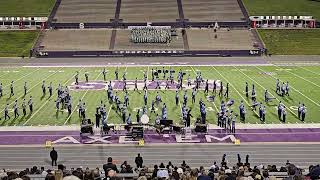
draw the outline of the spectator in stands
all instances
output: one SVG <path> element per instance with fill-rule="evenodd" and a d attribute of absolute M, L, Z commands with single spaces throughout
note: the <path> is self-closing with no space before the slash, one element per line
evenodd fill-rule
<path fill-rule="evenodd" d="M 125 162 L 121 165 L 121 169 L 120 173 L 133 173 L 132 167 L 126 162 L 128 161 L 123 161 Z"/>
<path fill-rule="evenodd" d="M 207 175 L 205 170 L 203 169 L 202 169 L 199 176 L 198 175 L 197 180 L 211 180 L 211 178 Z"/>
<path fill-rule="evenodd" d="M 50 174 L 49 172 L 45 178 L 45 180 L 55 180 L 55 175 L 54 177 L 53 173 L 50 172 Z"/>
<path fill-rule="evenodd" d="M 77 177 L 72 175 L 68 176 L 67 176 L 62 179 L 64 180 L 81 180 Z"/>
<path fill-rule="evenodd" d="M 125 173 L 126 170 L 128 165 L 127 161 L 124 161 L 120 167 L 121 167 L 120 173 Z"/>
<path fill-rule="evenodd" d="M 79 178 L 79 179 L 83 179 L 83 174 L 81 169 L 79 168 L 75 169 L 77 170 L 72 171 L 72 175 L 73 175 Z"/>
<path fill-rule="evenodd" d="M 167 169 L 165 167 L 163 163 L 161 163 L 159 167 L 159 170 L 157 172 L 157 177 L 163 179 L 168 179 L 169 178 L 169 174 Z"/>
<path fill-rule="evenodd" d="M 112 158 L 110 157 L 108 157 L 107 164 L 104 164 L 103 167 L 104 170 L 106 175 L 107 175 L 109 170 L 113 170 L 118 173 L 119 172 L 116 165 L 114 163 L 113 165 Z"/>
<path fill-rule="evenodd" d="M 173 180 L 179 180 L 180 178 L 180 176 L 177 170 L 179 169 L 176 167 L 175 166 L 173 172 L 172 170 L 172 175 L 171 175 Z M 181 167 L 180 169 L 182 170 Z"/>
<path fill-rule="evenodd" d="M 101 180 L 100 173 L 100 172 L 99 168 L 95 168 L 97 169 L 93 170 L 93 175 L 95 180 Z"/>
<path fill-rule="evenodd" d="M 169 161 L 167 166 L 165 167 L 168 169 L 174 169 L 174 166 L 173 166 L 171 161 Z"/>
<path fill-rule="evenodd" d="M 136 156 L 135 161 L 137 168 L 142 168 L 143 164 L 143 159 L 140 155 L 140 153 L 138 153 L 137 158 Z"/>
<path fill-rule="evenodd" d="M 92 171 L 88 170 L 87 169 L 84 173 L 84 179 L 87 180 L 94 180 L 94 177 Z"/>
<path fill-rule="evenodd" d="M 45 171 L 44 167 L 41 167 L 40 169 L 40 173 L 42 176 L 46 176 L 48 174 L 47 171 Z"/>
<path fill-rule="evenodd" d="M 38 167 L 34 166 L 31 168 L 31 174 L 40 174 L 40 171 L 36 168 Z"/>
<path fill-rule="evenodd" d="M 158 165 L 154 165 L 154 169 L 152 174 L 152 178 L 156 178 L 157 177 L 157 173 L 159 169 L 158 170 Z"/>
<path fill-rule="evenodd" d="M 144 169 L 142 169 L 139 174 L 139 176 L 138 180 L 147 180 L 146 173 Z"/>
<path fill-rule="evenodd" d="M 57 166 L 57 162 L 58 156 L 57 150 L 56 152 L 53 146 L 51 153 L 50 151 L 50 157 L 52 161 L 52 166 Z"/>
<path fill-rule="evenodd" d="M 269 180 L 269 174 L 267 170 L 264 170 L 262 174 L 264 180 Z"/>
<path fill-rule="evenodd" d="M 181 165 L 182 168 L 185 168 L 187 165 L 184 159 Z"/>

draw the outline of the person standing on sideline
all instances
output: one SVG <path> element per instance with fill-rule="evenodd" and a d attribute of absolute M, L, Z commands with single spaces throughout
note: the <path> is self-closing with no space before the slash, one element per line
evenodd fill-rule
<path fill-rule="evenodd" d="M 138 153 L 137 158 L 136 156 L 135 161 L 137 168 L 142 168 L 143 163 L 143 159 L 140 155 L 140 153 Z"/>
<path fill-rule="evenodd" d="M 57 166 L 57 161 L 58 155 L 57 151 L 55 151 L 54 147 L 53 147 L 50 153 L 50 157 L 52 161 L 52 166 Z"/>

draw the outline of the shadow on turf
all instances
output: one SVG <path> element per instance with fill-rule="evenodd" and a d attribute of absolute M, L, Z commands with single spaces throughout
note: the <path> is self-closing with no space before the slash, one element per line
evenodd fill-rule
<path fill-rule="evenodd" d="M 45 94 L 41 96 L 40 98 L 41 102 L 44 98 L 45 96 Z"/>

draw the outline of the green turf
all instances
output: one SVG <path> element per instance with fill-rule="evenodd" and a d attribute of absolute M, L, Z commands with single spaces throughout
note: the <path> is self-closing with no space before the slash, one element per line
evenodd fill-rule
<path fill-rule="evenodd" d="M 268 16 L 272 15 L 277 16 L 287 15 L 296 16 L 294 15 L 303 16 L 314 16 L 314 18 L 319 19 L 320 19 L 320 1 L 318 0 L 280 0 L 282 1 L 276 0 L 243 0 L 244 3 L 250 15 L 255 16 Z"/>
<path fill-rule="evenodd" d="M 0 31 L 0 57 L 15 57 L 24 55 L 25 56 L 29 56 L 29 50 L 31 49 L 34 42 L 39 32 L 35 31 Z"/>
<path fill-rule="evenodd" d="M 1 0 L 0 3 L 0 16 L 18 17 L 39 16 L 43 17 L 41 16 L 47 17 L 51 11 L 52 8 L 55 2 L 55 0 Z"/>
<path fill-rule="evenodd" d="M 320 55 L 320 30 L 318 29 L 295 30 L 277 30 L 259 29 L 258 31 L 265 44 L 267 49 L 269 53 L 277 55 Z"/>
<path fill-rule="evenodd" d="M 245 81 L 250 84 L 254 83 L 256 88 L 258 101 L 263 102 L 263 93 L 266 88 L 276 99 L 266 105 L 267 110 L 266 123 L 280 123 L 277 117 L 276 107 L 280 100 L 286 105 L 288 114 L 287 123 L 299 123 L 300 121 L 296 116 L 296 110 L 289 108 L 292 106 L 297 106 L 299 102 L 305 103 L 308 109 L 306 122 L 320 122 L 318 118 L 320 105 L 319 99 L 320 95 L 320 66 L 304 66 L 300 67 L 294 66 L 265 66 L 211 67 L 173 67 L 177 72 L 180 68 L 194 79 L 197 71 L 201 71 L 204 78 L 215 80 L 220 80 L 225 84 L 230 83 L 230 98 L 234 99 L 236 103 L 231 107 L 237 114 L 240 100 L 243 100 L 247 109 L 247 118 L 246 123 L 261 123 L 256 113 L 247 106 L 251 105 L 251 100 L 246 98 L 244 92 Z M 21 117 L 4 121 L 2 118 L 0 125 L 62 125 L 79 124 L 80 120 L 76 108 L 79 99 L 83 99 L 86 104 L 88 117 L 94 120 L 95 107 L 100 104 L 100 99 L 106 103 L 109 123 L 121 123 L 121 118 L 112 107 L 106 100 L 106 90 L 99 90 L 71 91 L 73 106 L 73 114 L 68 118 L 67 113 L 62 111 L 57 112 L 55 106 L 56 92 L 54 92 L 54 96 L 48 99 L 48 95 L 42 98 L 41 86 L 44 79 L 48 85 L 51 81 L 56 88 L 59 82 L 62 86 L 70 85 L 74 80 L 74 75 L 75 71 L 80 71 L 80 80 L 84 81 L 84 71 L 89 71 L 91 81 L 103 79 L 101 72 L 102 68 L 69 68 L 65 67 L 45 68 L 28 68 L 18 67 L 16 68 L 0 68 L 0 81 L 2 82 L 4 90 L 4 95 L 0 100 L 0 113 L 2 117 L 5 104 L 9 103 L 11 109 L 14 100 L 18 99 L 20 105 L 23 98 L 28 99 L 31 94 L 34 100 L 34 112 L 26 117 Z M 197 94 L 197 103 L 191 104 L 191 90 L 188 91 L 189 100 L 187 106 L 191 108 L 194 118 L 200 117 L 198 101 L 202 98 L 207 106 L 207 117 L 209 123 L 216 124 L 216 113 L 220 106 L 221 100 L 227 100 L 217 96 L 214 103 L 207 101 L 206 96 L 202 91 Z M 180 105 L 176 106 L 174 101 L 175 91 L 169 90 L 160 90 L 159 92 L 162 97 L 163 102 L 167 103 L 169 119 L 173 119 L 177 123 L 181 122 L 180 111 Z M 149 80 L 151 76 L 151 67 L 121 67 L 119 71 L 120 77 L 124 71 L 127 71 L 127 80 L 143 79 L 143 70 L 148 71 Z M 143 93 L 139 92 L 129 91 L 130 105 L 128 108 L 128 112 L 132 113 L 132 118 L 135 122 L 135 109 L 143 107 Z M 289 97 L 281 97 L 274 92 L 276 79 L 277 77 L 282 81 L 289 81 L 291 89 Z M 9 88 L 11 80 L 15 80 L 15 97 L 9 98 Z M 114 80 L 114 67 L 108 67 L 107 80 Z M 29 89 L 27 97 L 23 97 L 23 84 L 27 80 Z M 156 91 L 149 90 L 148 103 L 156 96 Z M 124 92 L 118 91 L 121 100 L 123 101 Z M 153 123 L 155 115 L 148 113 Z M 180 101 L 182 101 L 183 92 L 180 92 Z M 161 105 L 156 113 L 161 113 Z M 14 115 L 10 112 L 11 117 Z M 211 91 L 208 95 L 212 95 Z"/>

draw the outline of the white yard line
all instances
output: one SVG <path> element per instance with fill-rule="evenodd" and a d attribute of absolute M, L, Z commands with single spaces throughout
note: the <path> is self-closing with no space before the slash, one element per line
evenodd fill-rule
<path fill-rule="evenodd" d="M 1 76 L 0 77 L 1 78 L 6 75 L 12 72 L 10 71 L 8 72 L 3 72 Z M 16 69 L 16 70 L 14 71 L 19 70 L 23 67 L 20 67 Z M 1 81 L 0 80 L 0 82 L 1 82 Z"/>
<path fill-rule="evenodd" d="M 37 71 L 41 69 L 39 68 L 37 69 L 36 70 L 29 73 L 23 76 L 16 80 L 14 80 L 14 84 L 15 83 L 28 76 L 31 74 L 35 73 Z M 3 86 L 3 88 L 7 87 L 11 84 L 10 83 L 5 86 Z"/>
<path fill-rule="evenodd" d="M 29 91 L 36 87 L 37 86 L 45 80 L 52 76 L 53 75 L 57 73 L 57 71 L 55 72 L 50 74 L 45 78 L 40 81 L 29 89 Z M 25 94 L 22 95 L 15 99 L 19 99 L 23 97 L 24 95 Z M 9 106 L 11 106 L 14 102 L 14 101 L 10 103 Z M 0 115 L 4 110 L 4 109 L 0 111 Z M 60 69 L 62 69 L 61 67 Z"/>
<path fill-rule="evenodd" d="M 149 68 L 150 69 L 148 65 L 147 72 L 147 78 L 146 82 L 148 85 L 149 79 L 149 74 L 148 76 L 149 72 Z M 148 96 L 148 91 L 149 89 L 147 88 L 146 93 Z M 151 73 L 153 73 L 152 71 Z"/>
<path fill-rule="evenodd" d="M 294 73 L 289 71 L 284 71 L 287 72 L 295 76 L 308 82 L 320 88 L 320 85 L 317 84 L 307 79 L 305 79 L 305 78 Z M 284 69 L 280 67 L 281 66 L 273 65 L 279 68 Z"/>
<path fill-rule="evenodd" d="M 72 115 L 77 109 L 76 106 L 74 109 L 68 117 L 64 123 L 65 126 L 66 124 L 70 119 Z M 83 99 L 89 91 L 89 88 L 88 91 L 87 89 L 81 98 L 82 101 Z M 102 70 L 94 80 L 95 82 L 97 80 L 102 73 Z"/>
<path fill-rule="evenodd" d="M 212 103 L 214 106 L 216 110 L 216 112 L 220 112 L 219 111 L 217 107 L 214 102 L 214 100 Z M 193 67 L 191 65 L 190 67 L 194 73 L 196 76 L 197 74 Z"/>
<path fill-rule="evenodd" d="M 308 97 L 295 88 L 291 85 L 290 86 L 291 88 L 306 98 L 312 102 L 316 105 L 320 107 L 320 104 L 319 104 L 311 99 L 311 98 Z M 280 81 L 280 78 L 273 77 L 275 76 L 273 75 L 269 75 L 275 79 L 279 79 Z M 261 71 L 265 71 L 257 66 L 255 67 Z"/>
<path fill-rule="evenodd" d="M 165 67 L 171 66 L 176 67 L 183 67 L 194 66 L 203 67 L 218 66 L 270 66 L 274 65 L 269 63 L 263 64 L 192 64 L 186 63 L 188 64 L 182 64 L 178 62 L 176 63 L 178 64 L 167 65 L 169 64 L 163 64 L 152 62 L 144 64 L 137 64 L 132 65 L 125 63 L 118 63 L 114 64 L 112 63 L 105 65 L 104 64 L 100 65 L 59 65 L 54 65 L 36 66 L 31 65 L 27 66 L 21 66 L 24 67 L 65 67 L 88 67 L 86 68 L 95 67 L 119 67 L 124 66 L 135 67 L 139 67 L 143 66 L 143 67 L 147 66 L 162 67 L 164 66 Z"/>
<path fill-rule="evenodd" d="M 249 103 L 241 94 L 227 79 L 223 76 L 222 75 L 214 66 L 211 66 L 221 77 L 227 81 L 227 83 L 229 83 L 231 87 L 235 90 L 244 101 L 249 106 L 251 106 Z M 253 111 L 255 114 L 259 116 L 256 111 Z"/>
<path fill-rule="evenodd" d="M 259 82 L 256 81 L 246 74 L 238 69 L 238 68 L 234 66 L 234 68 L 235 68 L 244 75 L 248 78 L 252 80 L 254 82 L 256 83 L 254 84 L 257 84 L 265 90 L 266 90 L 266 88 L 262 86 Z M 270 91 L 267 92 L 272 95 L 279 103 L 280 101 L 277 97 L 270 93 Z M 289 108 L 287 108 L 289 111 L 297 117 L 298 117 L 297 114 L 296 114 Z M 286 107 L 288 107 L 287 105 Z"/>
<path fill-rule="evenodd" d="M 49 101 L 49 100 L 48 98 L 44 104 L 43 102 L 43 105 L 34 113 L 32 115 L 23 125 L 26 125 L 39 111 L 40 113 L 40 111 Z M 73 79 L 75 74 L 73 74 L 71 78 L 66 81 L 63 85 L 63 87 L 66 86 L 66 85 L 69 81 Z M 84 69 L 82 67 L 79 72 L 80 72 Z"/>
<path fill-rule="evenodd" d="M 24 125 L 28 123 L 30 120 L 30 119 L 34 117 L 36 113 L 37 114 L 49 101 L 49 99 L 47 100 L 46 101 L 32 116 L 24 123 Z M 71 80 L 74 78 L 74 73 L 71 78 L 66 81 L 63 85 L 64 86 Z M 83 68 L 79 71 L 80 72 Z"/>
<path fill-rule="evenodd" d="M 316 72 L 315 72 L 303 67 L 304 66 L 296 66 L 304 70 L 308 71 L 312 73 L 320 76 L 320 74 Z"/>
<path fill-rule="evenodd" d="M 107 121 L 109 119 L 109 115 L 113 106 L 113 104 L 111 104 L 107 114 Z"/>

